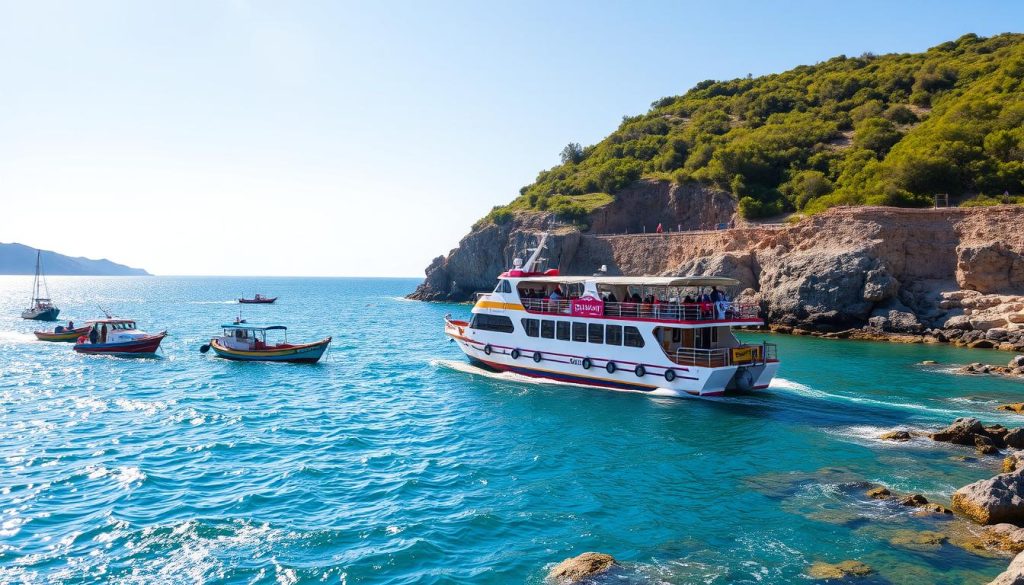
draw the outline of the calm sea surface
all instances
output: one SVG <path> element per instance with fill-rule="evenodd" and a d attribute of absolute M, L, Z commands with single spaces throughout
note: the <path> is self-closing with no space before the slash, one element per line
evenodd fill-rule
<path fill-rule="evenodd" d="M 588 550 L 609 552 L 628 564 L 622 583 L 792 583 L 813 561 L 863 560 L 878 572 L 862 583 L 982 583 L 1004 569 L 1008 559 L 977 557 L 949 544 L 917 551 L 889 544 L 896 531 L 934 529 L 943 521 L 913 517 L 909 509 L 863 498 L 865 480 L 946 503 L 956 487 L 995 473 L 999 459 L 956 460 L 970 450 L 918 440 L 900 446 L 874 440 L 883 429 L 934 427 L 964 414 L 1016 426 L 1024 417 L 994 412 L 996 404 L 1024 399 L 1024 383 L 953 375 L 950 365 L 972 361 L 1006 362 L 1008 354 L 949 348 L 775 337 L 783 364 L 778 381 L 766 392 L 719 400 L 665 399 L 476 374 L 441 333 L 444 313 L 468 314 L 469 307 L 404 301 L 415 279 L 50 278 L 50 289 L 65 316 L 80 322 L 98 315 L 97 304 L 150 330 L 171 332 L 156 360 L 76 356 L 68 345 L 35 342 L 32 323 L 19 319 L 32 277 L 0 277 L 0 583 L 540 583 L 551 563 Z M 233 363 L 198 353 L 198 347 L 240 311 L 232 299 L 258 291 L 281 297 L 276 305 L 242 308 L 248 321 L 286 324 L 292 340 L 335 338 L 329 357 L 319 365 Z M 940 367 L 916 365 L 927 358 L 942 362 Z"/>

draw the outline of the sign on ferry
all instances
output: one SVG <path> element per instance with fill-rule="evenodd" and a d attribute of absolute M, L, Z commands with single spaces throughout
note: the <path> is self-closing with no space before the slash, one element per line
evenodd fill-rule
<path fill-rule="evenodd" d="M 571 312 L 573 316 L 590 317 L 601 317 L 604 313 L 604 303 L 601 299 L 587 298 L 579 298 L 571 300 Z"/>

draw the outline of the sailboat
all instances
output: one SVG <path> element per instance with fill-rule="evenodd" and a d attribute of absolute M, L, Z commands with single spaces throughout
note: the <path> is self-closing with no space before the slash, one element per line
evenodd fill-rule
<path fill-rule="evenodd" d="M 37 250 L 37 254 L 34 283 L 33 286 L 33 295 L 28 308 L 22 312 L 22 318 L 31 320 L 50 321 L 56 320 L 59 313 L 60 309 L 53 305 L 49 298 L 48 288 L 42 271 L 41 262 L 41 251 Z M 45 292 L 45 296 L 40 295 L 40 289 Z"/>

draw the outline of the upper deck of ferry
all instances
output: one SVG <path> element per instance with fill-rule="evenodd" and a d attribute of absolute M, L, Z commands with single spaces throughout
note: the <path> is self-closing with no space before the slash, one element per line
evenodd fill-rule
<path fill-rule="evenodd" d="M 492 305 L 483 298 L 503 299 L 502 306 L 506 308 L 513 300 L 529 313 L 579 317 L 661 322 L 698 326 L 726 325 L 733 326 L 754 326 L 763 324 L 757 304 L 731 300 L 724 290 L 740 284 L 735 279 L 720 277 L 633 277 L 611 276 L 578 277 L 553 274 L 532 274 L 514 270 L 502 274 L 494 292 L 481 294 L 482 309 Z M 718 300 L 708 298 L 713 292 Z"/>

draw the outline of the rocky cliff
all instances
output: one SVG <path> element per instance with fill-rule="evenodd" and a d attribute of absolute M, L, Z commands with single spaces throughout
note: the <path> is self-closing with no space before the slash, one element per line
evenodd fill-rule
<path fill-rule="evenodd" d="M 903 209 L 884 207 L 840 207 L 795 223 L 658 234 L 599 235 L 594 232 L 628 227 L 634 233 L 640 220 L 649 232 L 655 220 L 673 228 L 726 223 L 735 210 L 705 193 L 688 198 L 681 189 L 652 183 L 640 193 L 617 199 L 618 213 L 599 208 L 591 225 L 605 227 L 586 233 L 556 223 L 550 215 L 541 213 L 521 214 L 503 225 L 488 224 L 473 230 L 448 256 L 435 259 L 413 297 L 428 300 L 465 301 L 476 291 L 493 289 L 494 278 L 533 242 L 535 232 L 550 230 L 548 265 L 568 274 L 590 274 L 605 264 L 611 274 L 644 275 L 681 275 L 704 274 L 730 276 L 742 282 L 743 296 L 758 300 L 769 323 L 778 328 L 830 334 L 855 328 L 869 333 L 936 336 L 941 341 L 955 340 L 980 346 L 1024 346 L 1024 206 L 1014 205 L 981 208 Z M 686 202 L 661 208 L 664 217 L 650 215 L 647 205 L 674 199 Z"/>

